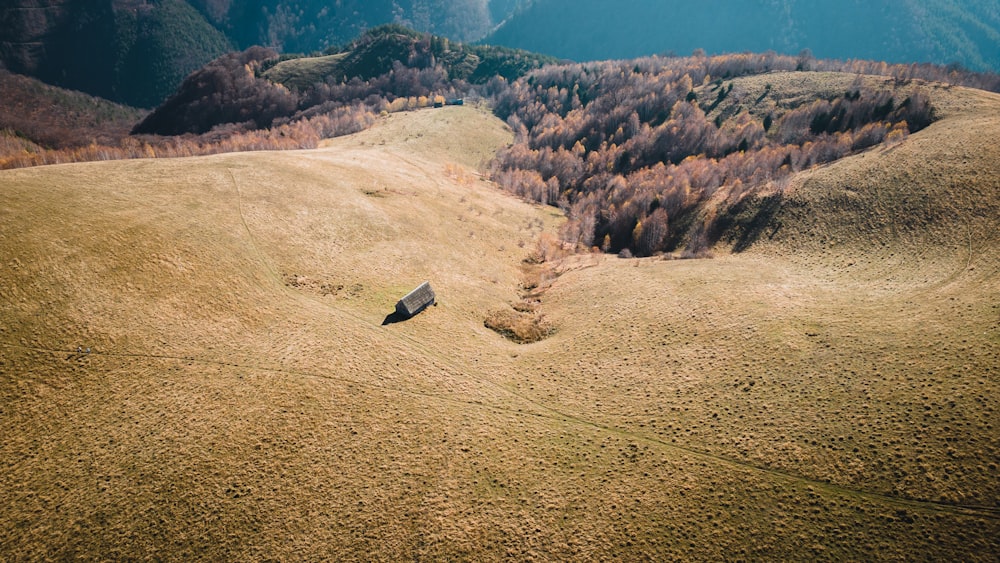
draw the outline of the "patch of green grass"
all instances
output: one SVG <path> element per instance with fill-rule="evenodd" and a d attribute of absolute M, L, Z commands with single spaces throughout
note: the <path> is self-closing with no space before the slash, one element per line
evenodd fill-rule
<path fill-rule="evenodd" d="M 278 63 L 263 73 L 264 77 L 274 82 L 282 84 L 290 88 L 304 89 L 317 83 L 323 83 L 327 77 L 336 75 L 342 62 L 347 57 L 346 53 L 331 55 L 290 59 Z"/>
<path fill-rule="evenodd" d="M 386 25 L 374 28 L 349 45 L 332 49 L 324 56 L 291 58 L 277 63 L 263 74 L 270 80 L 300 89 L 330 80 L 338 82 L 355 78 L 366 80 L 380 76 L 392 70 L 394 64 L 429 66 L 430 57 L 447 72 L 449 78 L 465 80 L 479 85 L 498 75 L 510 81 L 544 65 L 557 62 L 554 58 L 511 48 L 454 43 L 444 38 L 416 32 L 398 25 Z M 416 52 L 416 61 L 411 60 Z"/>

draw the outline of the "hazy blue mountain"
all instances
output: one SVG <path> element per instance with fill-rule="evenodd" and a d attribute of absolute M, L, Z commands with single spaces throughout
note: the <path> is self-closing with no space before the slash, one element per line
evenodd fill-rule
<path fill-rule="evenodd" d="M 189 0 L 211 21 L 242 47 L 262 45 L 284 52 L 311 52 L 346 43 L 372 27 L 387 23 L 397 23 L 418 30 L 460 41 L 480 40 L 498 23 L 507 17 L 524 0 L 248 0 L 240 2 L 229 0 Z"/>
<path fill-rule="evenodd" d="M 396 23 L 458 41 L 471 42 L 488 35 L 487 43 L 510 46 L 576 60 L 626 58 L 657 53 L 688 54 L 699 47 L 710 53 L 771 50 L 794 54 L 806 48 L 822 58 L 861 58 L 899 62 L 958 63 L 976 70 L 1000 70 L 1000 4 L 995 0 L 848 0 L 821 3 L 811 0 L 708 0 L 701 2 L 662 0 L 384 0 L 7 0 L 0 2 L 0 64 L 12 71 L 37 77 L 46 82 L 137 106 L 155 107 L 173 92 L 187 75 L 225 52 L 261 45 L 285 53 L 312 53 L 348 43 L 366 30 L 385 23 Z"/>
<path fill-rule="evenodd" d="M 708 0 L 697 2 L 674 0 L 625 0 L 617 3 L 604 0 L 535 0 L 530 6 L 513 17 L 487 38 L 486 42 L 531 50 L 574 60 L 596 60 L 633 57 L 661 53 L 689 54 L 697 48 L 712 53 L 773 50 L 790 55 L 809 48 L 817 58 L 857 58 L 903 62 L 959 63 L 975 70 L 1000 70 L 1000 4 L 995 0 L 842 0 L 838 2 L 820 2 L 812 0 Z"/>

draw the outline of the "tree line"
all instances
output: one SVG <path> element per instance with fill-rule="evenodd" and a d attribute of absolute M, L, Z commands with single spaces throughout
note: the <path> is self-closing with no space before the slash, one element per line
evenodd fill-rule
<path fill-rule="evenodd" d="M 89 128 L 67 132 L 60 126 L 58 134 L 39 134 L 45 128 L 31 127 L 30 140 L 16 136 L 25 131 L 25 120 L 0 115 L 0 128 L 9 127 L 13 134 L 0 136 L 0 168 L 106 159 L 200 155 L 243 150 L 303 149 L 315 147 L 321 139 L 352 133 L 370 126 L 381 112 L 403 111 L 430 106 L 435 98 L 464 97 L 488 87 L 484 84 L 499 75 L 514 79 L 553 60 L 511 49 L 450 44 L 447 40 L 389 24 L 369 31 L 350 45 L 330 52 L 345 52 L 344 62 L 334 72 L 303 88 L 287 87 L 266 78 L 266 70 L 285 59 L 269 48 L 257 47 L 224 55 L 189 75 L 175 94 L 134 126 L 130 134 L 120 126 L 109 132 Z M 71 141 L 48 143 L 47 139 Z"/>

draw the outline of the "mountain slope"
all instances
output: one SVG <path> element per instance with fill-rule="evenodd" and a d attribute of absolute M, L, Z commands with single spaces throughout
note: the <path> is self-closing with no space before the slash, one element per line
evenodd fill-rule
<path fill-rule="evenodd" d="M 238 124 L 242 127 L 267 128 L 277 120 L 294 121 L 313 115 L 356 107 L 364 107 L 377 112 L 389 109 L 391 103 L 423 98 L 426 106 L 428 96 L 462 97 L 470 92 L 470 83 L 480 85 L 498 77 L 512 80 L 555 60 L 547 57 L 505 48 L 451 44 L 447 39 L 417 32 L 392 23 L 368 31 L 341 52 L 334 55 L 280 59 L 274 51 L 257 47 L 223 56 L 190 75 L 173 95 L 135 127 L 134 133 L 176 135 L 188 132 L 203 133 L 220 124 Z"/>
<path fill-rule="evenodd" d="M 494 25 L 489 0 L 464 0 L 456 1 L 430 0 L 380 0 L 372 1 L 350 0 L 335 2 L 320 0 L 259 0 L 255 2 L 241 2 L 202 0 L 192 0 L 192 4 L 199 8 L 212 22 L 243 48 L 253 45 L 262 45 L 284 52 L 313 52 L 346 43 L 370 28 L 389 23 L 401 24 L 418 30 L 448 37 L 457 41 L 475 40 L 484 36 Z"/>
<path fill-rule="evenodd" d="M 45 82 L 140 107 L 153 107 L 175 88 L 187 74 L 232 48 L 230 42 L 192 7 L 182 0 L 165 0 L 158 2 L 119 0 L 98 3 L 82 1 L 33 0 L 10 3 L 0 8 L 0 59 L 10 71 L 37 77 Z"/>
<path fill-rule="evenodd" d="M 45 84 L 35 79 L 0 70 L 0 97 L 4 101 L 0 106 L 0 131 L 46 148 L 67 148 L 85 146 L 92 143 L 116 145 L 127 135 L 134 124 L 145 116 L 146 112 L 74 91 L 69 91 Z M 0 160 L 9 155 L 7 150 L 0 150 Z"/>
<path fill-rule="evenodd" d="M 798 175 L 776 205 L 749 206 L 765 226 L 753 247 L 755 252 L 790 252 L 806 262 L 829 262 L 842 275 L 857 280 L 875 280 L 886 291 L 898 289 L 901 278 L 911 285 L 917 278 L 929 288 L 956 290 L 963 283 L 974 286 L 993 287 L 999 274 L 996 251 L 1000 244 L 996 222 L 1000 216 L 1000 149 L 981 133 L 1000 129 L 1000 95 L 962 88 L 957 92 L 937 87 L 932 95 L 941 119 L 899 146 L 866 152 Z"/>
<path fill-rule="evenodd" d="M 487 38 L 486 42 L 511 46 L 582 61 L 624 58 L 667 52 L 687 54 L 698 48 L 712 53 L 774 50 L 791 55 L 808 48 L 819 58 L 857 58 L 907 63 L 914 62 L 959 63 L 976 70 L 1000 70 L 1000 11 L 995 2 L 983 0 L 936 0 L 929 2 L 876 0 L 821 3 L 795 0 L 742 2 L 723 0 L 699 4 L 687 2 L 642 0 L 616 5 L 598 1 L 538 0 Z"/>
<path fill-rule="evenodd" d="M 495 25 L 494 17 L 503 17 L 518 4 L 502 2 L 495 6 L 484 0 L 465 0 L 459 3 L 429 0 L 361 2 L 357 1 L 335 2 L 311 0 L 262 0 L 251 2 L 232 2 L 228 0 L 109 0 L 100 3 L 84 0 L 15 0 L 0 6 L 0 61 L 8 70 L 37 77 L 46 82 L 141 107 L 155 107 L 174 91 L 186 75 L 229 50 L 261 45 L 283 52 L 311 53 L 347 43 L 371 27 L 393 22 L 461 41 L 479 39 Z"/>
<path fill-rule="evenodd" d="M 995 95 L 943 87 L 934 91 L 943 119 L 891 149 L 859 156 L 794 177 L 787 206 L 765 220 L 766 234 L 746 252 L 704 261 L 625 260 L 584 254 L 550 265 L 532 282 L 521 264 L 541 232 L 552 233 L 563 219 L 552 209 L 516 201 L 479 178 L 476 165 L 513 138 L 499 120 L 468 107 L 393 114 L 371 129 L 311 151 L 56 166 L 0 172 L 0 416 L 2 558 L 357 559 L 593 560 L 864 559 L 990 560 L 1000 549 L 1000 441 L 994 415 L 1000 407 L 1000 262 L 997 134 L 1000 99 Z M 488 311 L 508 307 L 537 281 L 537 305 L 559 330 L 547 340 L 522 347 L 483 327 Z M 441 303 L 405 323 L 381 325 L 399 296 L 430 279 Z"/>

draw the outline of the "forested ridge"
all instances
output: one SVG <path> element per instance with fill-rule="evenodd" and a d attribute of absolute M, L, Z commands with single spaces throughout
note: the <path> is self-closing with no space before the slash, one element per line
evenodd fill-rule
<path fill-rule="evenodd" d="M 177 92 L 135 128 L 135 133 L 174 135 L 189 133 L 202 134 L 222 124 L 241 130 L 265 129 L 277 124 L 292 123 L 333 112 L 374 113 L 428 106 L 432 97 L 452 98 L 464 96 L 479 90 L 486 92 L 497 79 L 514 80 L 531 70 L 556 61 L 550 58 L 510 49 L 453 44 L 444 38 L 414 31 L 392 23 L 372 29 L 346 47 L 330 50 L 343 56 L 310 84 L 287 87 L 268 78 L 268 70 L 283 62 L 276 52 L 259 47 L 221 57 L 189 76 Z"/>
<path fill-rule="evenodd" d="M 786 179 L 795 172 L 835 160 L 882 143 L 893 144 L 934 122 L 935 111 L 923 81 L 962 83 L 994 90 L 1000 89 L 996 75 L 976 75 L 928 65 L 891 66 L 884 63 L 819 61 L 806 57 L 787 57 L 770 53 L 713 57 L 661 58 L 555 66 L 530 73 L 498 95 L 495 110 L 516 132 L 515 144 L 498 155 L 492 176 L 504 187 L 519 196 L 563 208 L 570 217 L 560 236 L 570 247 L 642 255 L 680 250 L 688 256 L 703 253 L 723 236 L 733 237 L 750 228 L 738 217 L 746 200 L 765 197 L 779 200 Z M 825 70 L 856 75 L 849 87 L 825 93 L 820 88 L 793 96 L 766 83 L 752 92 L 735 80 L 743 76 L 782 77 L 784 73 L 814 71 L 795 79 L 809 85 Z"/>
<path fill-rule="evenodd" d="M 390 24 L 374 28 L 346 46 L 331 49 L 332 55 L 315 57 L 281 56 L 273 50 L 257 46 L 224 55 L 192 73 L 166 102 L 134 124 L 132 136 L 119 119 L 112 126 L 84 124 L 80 130 L 66 128 L 82 121 L 63 119 L 61 114 L 77 112 L 82 104 L 105 107 L 96 100 L 86 101 L 86 96 L 69 96 L 72 106 L 26 121 L 15 112 L 0 112 L 0 169 L 56 163 L 125 158 L 190 156 L 245 150 L 278 150 L 316 147 L 321 139 L 352 133 L 372 125 L 379 114 L 421 108 L 464 96 L 488 97 L 527 72 L 557 61 L 551 58 L 512 49 L 455 43 L 439 37 Z M 25 82 L 0 73 L 0 91 L 7 87 L 18 100 L 32 91 L 19 86 Z M 134 120 L 145 112 L 131 111 Z"/>
<path fill-rule="evenodd" d="M 152 108 L 166 100 L 188 74 L 225 53 L 260 46 L 282 53 L 314 53 L 349 42 L 371 28 L 393 22 L 458 41 L 478 40 L 519 6 L 522 0 L 463 0 L 455 3 L 438 0 L 344 0 L 333 2 L 318 0 L 253 0 L 239 3 L 231 0 L 13 0 L 0 5 L 0 64 L 13 72 L 36 77 L 48 83 L 140 107 Z"/>
<path fill-rule="evenodd" d="M 322 139 L 359 131 L 373 124 L 379 114 L 427 107 L 453 97 L 482 97 L 515 132 L 515 143 L 498 154 L 490 174 L 502 187 L 521 197 L 561 208 L 569 218 L 560 233 L 564 248 L 645 256 L 663 252 L 700 257 L 722 239 L 738 250 L 751 243 L 760 220 L 753 210 L 780 207 L 784 188 L 792 174 L 883 144 L 892 146 L 937 119 L 931 93 L 937 82 L 1000 91 L 1000 76 L 935 65 L 890 65 L 882 62 L 818 60 L 806 54 L 794 57 L 771 53 L 717 56 L 659 57 L 569 65 L 523 51 L 462 44 L 395 25 L 376 27 L 349 44 L 320 57 L 288 57 L 260 46 L 222 56 L 190 75 L 176 93 L 125 136 L 119 123 L 102 129 L 100 142 L 85 143 L 82 132 L 58 136 L 76 143 L 38 146 L 24 121 L 10 120 L 19 130 L 7 135 L 0 167 L 119 158 L 186 156 L 230 151 L 312 148 Z"/>

